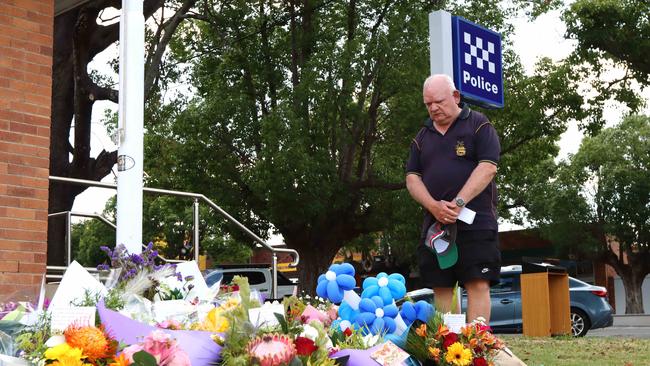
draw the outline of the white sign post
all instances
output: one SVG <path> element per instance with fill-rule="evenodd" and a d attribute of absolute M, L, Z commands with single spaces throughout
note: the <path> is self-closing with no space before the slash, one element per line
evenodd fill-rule
<path fill-rule="evenodd" d="M 118 144 L 117 205 L 117 217 L 116 244 L 124 244 L 130 253 L 141 253 L 142 249 L 143 176 L 143 129 L 144 107 L 144 29 L 143 0 L 122 0 L 122 10 L 120 22 L 119 97 L 118 126 Z"/>

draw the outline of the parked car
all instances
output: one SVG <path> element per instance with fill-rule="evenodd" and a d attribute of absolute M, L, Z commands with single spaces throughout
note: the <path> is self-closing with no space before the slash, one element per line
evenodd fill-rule
<path fill-rule="evenodd" d="M 607 300 L 607 292 L 604 287 L 594 286 L 569 276 L 570 311 L 572 334 L 577 337 L 585 336 L 590 329 L 609 327 L 613 324 L 613 310 Z M 491 309 L 490 326 L 497 332 L 521 332 L 523 328 L 522 321 L 521 291 L 520 282 L 521 266 L 514 266 L 502 267 L 500 282 L 491 288 Z M 406 295 L 414 301 L 423 300 L 433 302 L 433 290 L 424 288 L 410 292 Z M 465 311 L 467 306 L 467 294 L 463 291 L 461 310 Z"/>
<path fill-rule="evenodd" d="M 236 275 L 248 278 L 248 280 L 251 290 L 256 290 L 260 292 L 264 298 L 271 298 L 272 273 L 270 267 L 262 266 L 249 265 L 247 266 L 225 266 L 221 268 L 214 269 L 205 275 L 206 285 L 211 286 L 219 281 L 223 284 L 230 284 Z M 286 296 L 296 295 L 297 291 L 297 285 L 280 272 L 277 272 L 277 298 L 280 299 Z"/>

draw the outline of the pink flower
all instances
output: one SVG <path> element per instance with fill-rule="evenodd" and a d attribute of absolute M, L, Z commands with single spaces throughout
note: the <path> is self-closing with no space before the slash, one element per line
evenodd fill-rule
<path fill-rule="evenodd" d="M 133 354 L 134 354 L 140 351 L 144 351 L 150 354 L 156 359 L 157 365 L 162 366 L 191 366 L 189 355 L 177 345 L 176 341 L 172 339 L 170 335 L 160 330 L 156 330 L 147 336 L 141 344 L 132 345 L 124 349 L 123 352 L 126 358 L 131 362 L 133 362 Z"/>

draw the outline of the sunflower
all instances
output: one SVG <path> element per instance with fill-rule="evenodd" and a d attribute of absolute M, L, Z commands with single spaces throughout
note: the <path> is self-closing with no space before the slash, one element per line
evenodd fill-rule
<path fill-rule="evenodd" d="M 67 343 L 72 347 L 81 349 L 90 363 L 95 364 L 102 359 L 111 358 L 115 355 L 117 347 L 117 342 L 111 336 L 106 333 L 102 327 L 85 326 L 81 327 L 72 325 L 65 330 L 64 335 Z"/>
<path fill-rule="evenodd" d="M 461 343 L 457 342 L 450 345 L 447 349 L 447 353 L 445 357 L 445 360 L 452 365 L 457 366 L 466 366 L 470 365 L 472 361 L 472 357 L 471 350 L 467 349 Z"/>

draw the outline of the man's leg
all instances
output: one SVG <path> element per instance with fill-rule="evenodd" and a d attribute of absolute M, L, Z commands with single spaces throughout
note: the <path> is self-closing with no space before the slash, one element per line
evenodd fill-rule
<path fill-rule="evenodd" d="M 442 313 L 450 312 L 452 308 L 453 288 L 445 287 L 433 287 L 434 294 L 435 306 L 436 310 Z M 455 309 L 455 313 L 460 313 L 460 309 Z"/>
<path fill-rule="evenodd" d="M 467 317 L 467 321 L 470 322 L 479 317 L 483 317 L 488 325 L 489 323 L 491 311 L 490 291 L 489 281 L 481 279 L 474 279 L 465 283 L 465 288 L 467 291 L 468 296 Z M 437 292 L 435 295 L 437 301 Z"/>

